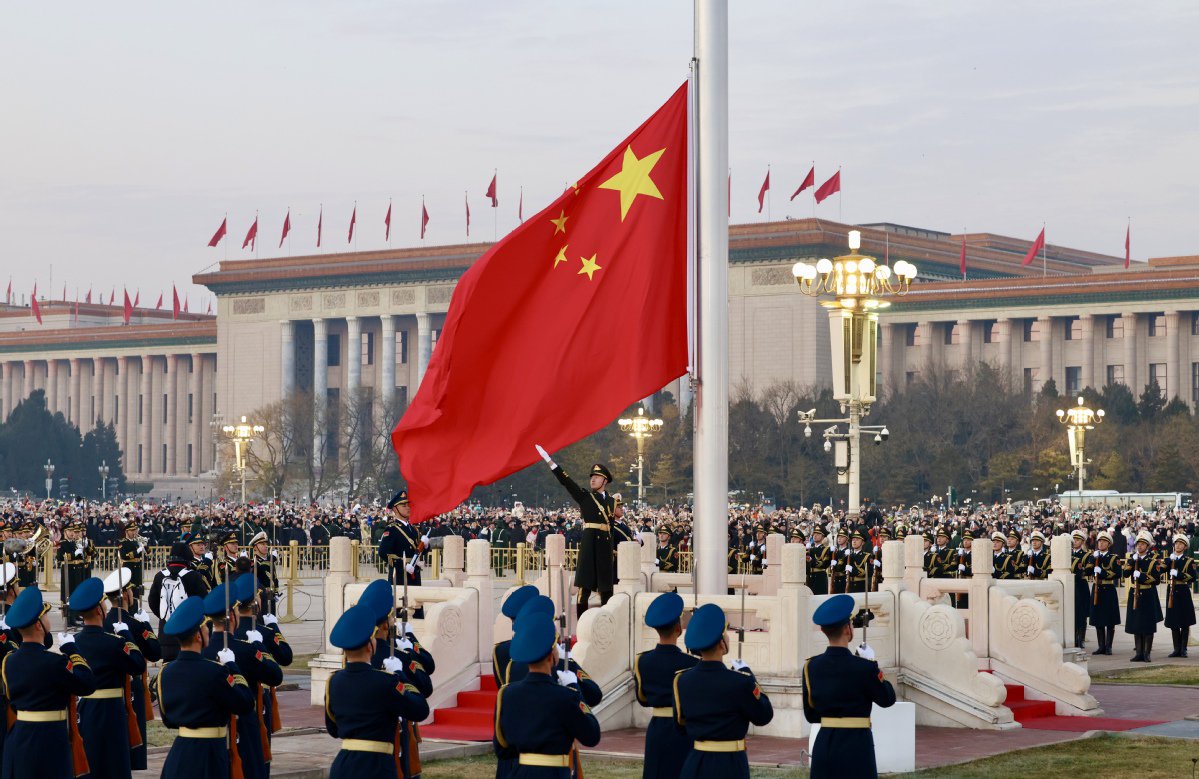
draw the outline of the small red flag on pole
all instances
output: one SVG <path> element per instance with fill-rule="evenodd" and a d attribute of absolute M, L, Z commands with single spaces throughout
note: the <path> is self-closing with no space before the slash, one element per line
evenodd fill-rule
<path fill-rule="evenodd" d="M 814 163 L 808 173 L 799 187 L 790 198 L 791 202 L 797 196 L 805 190 L 814 186 Z"/>
<path fill-rule="evenodd" d="M 323 221 L 323 204 L 321 204 L 318 217 L 317 236 L 316 246 L 319 248 L 321 244 Z"/>
<path fill-rule="evenodd" d="M 210 315 L 211 315 L 212 311 L 212 304 L 211 300 L 210 300 L 207 305 L 207 309 L 206 313 Z"/>
<path fill-rule="evenodd" d="M 115 303 L 115 285 L 110 292 L 110 297 L 108 305 L 113 306 Z"/>
<path fill-rule="evenodd" d="M 1127 269 L 1130 267 L 1130 220 L 1126 229 L 1125 250 L 1125 257 L 1124 268 Z"/>
<path fill-rule="evenodd" d="M 497 181 L 498 171 L 493 173 L 493 177 L 484 196 L 491 200 L 491 207 L 495 208 L 498 207 L 497 186 Z"/>
<path fill-rule="evenodd" d="M 466 221 L 466 236 L 469 237 L 470 221 L 470 216 L 469 199 L 468 194 L 464 192 L 465 215 Z"/>
<path fill-rule="evenodd" d="M 286 214 L 284 223 L 283 224 L 281 238 L 279 244 L 279 248 L 281 248 L 289 233 L 291 228 L 290 221 L 290 210 L 289 208 Z"/>
<path fill-rule="evenodd" d="M 352 243 L 353 239 L 354 230 L 356 222 L 356 202 L 355 202 L 349 226 L 348 234 L 347 239 L 347 243 Z"/>
<path fill-rule="evenodd" d="M 125 324 L 129 324 L 130 322 L 132 311 L 132 304 L 126 288 L 124 292 L 123 319 Z"/>
<path fill-rule="evenodd" d="M 420 236 L 422 240 L 425 238 L 427 225 L 429 224 L 430 219 L 425 205 L 424 198 L 422 196 L 421 221 L 421 231 Z"/>
<path fill-rule="evenodd" d="M 841 191 L 840 169 L 838 171 L 817 189 L 814 194 L 815 199 L 818 204 L 832 195 Z"/>
<path fill-rule="evenodd" d="M 76 325 L 78 323 L 79 311 L 79 301 L 78 290 L 76 300 L 74 304 L 73 315 L 73 321 Z"/>
<path fill-rule="evenodd" d="M 173 319 L 178 319 L 180 312 L 180 300 L 175 286 L 173 283 L 172 288 L 173 305 L 172 310 Z"/>
<path fill-rule="evenodd" d="M 248 231 L 242 245 L 242 249 L 245 249 L 249 245 L 252 251 L 256 248 L 256 238 L 258 227 L 258 218 L 256 214 L 255 219 Z"/>
<path fill-rule="evenodd" d="M 962 239 L 960 253 L 960 260 L 959 262 L 960 270 L 963 280 L 966 278 L 967 268 L 967 247 L 965 234 L 963 234 Z"/>
<path fill-rule="evenodd" d="M 133 303 L 134 308 L 140 306 L 140 288 L 135 293 L 135 297 Z"/>
<path fill-rule="evenodd" d="M 164 300 L 164 295 L 161 291 L 159 297 L 155 306 L 155 310 L 161 310 Z"/>
<path fill-rule="evenodd" d="M 42 323 L 42 319 L 40 307 L 37 297 L 37 285 L 36 281 L 31 299 L 31 306 L 32 312 L 40 326 Z"/>
<path fill-rule="evenodd" d="M 11 305 L 12 299 L 12 279 L 10 275 L 6 292 L 6 304 Z"/>
<path fill-rule="evenodd" d="M 1032 263 L 1038 252 L 1045 248 L 1045 229 L 1044 226 L 1025 256 L 1022 262 L 1022 266 L 1026 266 Z"/>
<path fill-rule="evenodd" d="M 390 233 L 392 210 L 392 203 L 389 199 L 389 204 L 385 218 L 385 241 L 390 242 Z"/>
<path fill-rule="evenodd" d="M 189 301 L 187 297 L 184 298 L 183 307 L 183 313 L 188 313 L 188 311 Z"/>
<path fill-rule="evenodd" d="M 90 286 L 85 298 L 85 302 L 90 305 L 92 302 L 92 289 Z"/>
<path fill-rule="evenodd" d="M 224 238 L 227 232 L 227 216 L 222 222 L 218 229 L 208 243 L 208 247 L 214 247 L 218 245 L 220 241 Z"/>
<path fill-rule="evenodd" d="M 67 302 L 67 288 L 65 284 L 64 283 L 62 299 L 63 303 Z"/>
<path fill-rule="evenodd" d="M 758 213 L 761 213 L 763 209 L 766 195 L 770 188 L 770 172 L 768 167 L 768 171 L 759 192 L 758 196 L 759 206 Z"/>

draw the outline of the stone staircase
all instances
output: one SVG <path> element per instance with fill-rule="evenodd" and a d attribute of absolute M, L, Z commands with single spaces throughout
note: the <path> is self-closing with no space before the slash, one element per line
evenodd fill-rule
<path fill-rule="evenodd" d="M 480 676 L 480 689 L 458 692 L 455 707 L 435 709 L 431 724 L 421 725 L 421 736 L 428 738 L 462 741 L 491 741 L 493 734 L 495 707 L 498 689 L 495 677 L 491 675 Z"/>

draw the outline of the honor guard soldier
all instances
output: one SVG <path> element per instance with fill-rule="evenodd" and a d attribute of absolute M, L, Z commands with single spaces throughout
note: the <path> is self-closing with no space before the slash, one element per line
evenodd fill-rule
<path fill-rule="evenodd" d="M 405 578 L 409 586 L 420 586 L 423 563 L 420 556 L 430 545 L 430 539 L 409 523 L 410 507 L 407 491 L 398 491 L 389 502 L 388 509 L 394 513 L 379 541 L 377 554 L 388 563 L 389 569 L 388 580 L 399 586 L 403 585 Z M 412 617 L 419 619 L 423 618 L 423 608 L 417 608 Z"/>
<path fill-rule="evenodd" d="M 206 595 L 210 589 L 206 580 L 202 578 L 200 573 L 189 567 L 190 554 L 186 545 L 182 542 L 176 542 L 171 548 L 167 566 L 155 574 L 148 595 L 148 604 L 151 610 L 158 617 L 160 633 L 164 630 L 166 623 L 172 615 L 175 609 L 189 597 Z M 179 651 L 178 643 L 170 636 L 164 633 L 160 643 L 164 659 L 171 662 Z"/>
<path fill-rule="evenodd" d="M 19 631 L 22 641 L 18 649 L 7 654 L 0 665 L 0 692 L 17 715 L 15 721 L 7 733 L 3 758 L 3 779 L 22 779 L 29 777 L 73 777 L 88 773 L 87 760 L 77 728 L 75 697 L 89 695 L 96 690 L 96 681 L 91 669 L 66 634 L 59 634 L 60 654 L 49 652 L 46 647 L 50 632 L 47 614 L 49 607 L 44 604 L 40 590 L 29 587 L 18 596 L 5 616 L 10 628 Z"/>
<path fill-rule="evenodd" d="M 733 671 L 726 667 L 722 659 L 729 651 L 725 613 L 716 604 L 705 604 L 695 611 L 686 630 L 685 641 L 688 651 L 700 655 L 700 662 L 675 676 L 673 686 L 673 706 L 676 723 L 693 742 L 692 750 L 685 759 L 680 776 L 686 779 L 749 779 L 749 766 L 745 741 L 749 725 L 764 726 L 773 718 L 772 706 L 747 665 L 739 660 L 733 661 Z"/>
<path fill-rule="evenodd" d="M 136 520 L 130 519 L 123 524 L 123 538 L 119 545 L 118 552 L 122 568 L 127 568 L 130 572 L 135 590 L 136 597 L 140 598 L 143 594 L 143 569 L 146 551 L 146 540 L 137 536 L 139 526 Z"/>
<path fill-rule="evenodd" d="M 674 573 L 679 571 L 679 561 L 678 550 L 671 543 L 671 532 L 668 526 L 660 525 L 656 532 L 658 544 L 655 550 L 655 565 L 658 572 L 667 573 Z"/>
<path fill-rule="evenodd" d="M 1006 537 L 1008 562 L 1007 569 L 1010 575 L 1006 578 L 1015 579 L 1025 579 L 1027 565 L 1025 552 L 1021 548 L 1019 535 L 1015 529 L 1010 529 Z"/>
<path fill-rule="evenodd" d="M 216 548 L 211 563 L 212 579 L 215 584 L 223 583 L 237 576 L 236 561 L 241 555 L 239 548 L 237 532 L 232 530 L 222 531 L 214 537 Z"/>
<path fill-rule="evenodd" d="M 638 703 L 651 709 L 651 719 L 646 730 L 643 779 L 674 779 L 679 776 L 684 762 L 692 747 L 692 740 L 673 722 L 673 683 L 676 674 L 695 666 L 698 661 L 695 657 L 685 653 L 678 647 L 678 639 L 683 634 L 680 619 L 684 606 L 683 599 L 675 592 L 658 595 L 646 610 L 644 620 L 646 625 L 657 632 L 659 640 L 657 647 L 637 655 L 634 665 L 635 690 Z"/>
<path fill-rule="evenodd" d="M 1171 630 L 1174 651 L 1168 656 L 1186 658 L 1190 629 L 1197 621 L 1191 591 L 1191 585 L 1196 579 L 1196 564 L 1189 554 L 1189 540 L 1186 535 L 1178 534 L 1173 536 L 1173 551 L 1164 562 L 1163 575 L 1167 583 L 1167 604 L 1164 624 Z"/>
<path fill-rule="evenodd" d="M 559 680 L 570 679 L 569 683 L 575 685 L 579 692 L 583 701 L 589 706 L 594 707 L 602 701 L 602 690 L 586 673 L 574 659 L 565 657 L 565 643 L 553 668 Z M 517 618 L 517 625 L 531 614 L 541 614 L 553 619 L 556 609 L 555 605 L 549 597 L 535 594 L 522 608 Z M 529 672 L 528 664 L 513 659 L 505 681 L 510 684 L 526 677 Z M 563 642 L 569 639 L 559 635 L 558 640 Z"/>
<path fill-rule="evenodd" d="M 842 526 L 836 531 L 835 543 L 830 555 L 830 566 L 829 570 L 830 582 L 830 592 L 845 592 L 846 581 L 844 568 L 849 551 L 849 536 L 846 528 Z"/>
<path fill-rule="evenodd" d="M 597 463 L 591 468 L 588 489 L 581 488 L 539 445 L 535 447 L 556 478 L 578 504 L 583 520 L 583 529 L 579 547 L 574 583 L 579 589 L 579 598 L 576 608 L 577 617 L 581 617 L 588 607 L 591 592 L 599 592 L 601 605 L 608 603 L 614 588 L 614 567 L 611 563 L 615 551 L 611 527 L 615 506 L 613 497 L 605 490 L 612 481 L 612 475 L 606 466 Z"/>
<path fill-rule="evenodd" d="M 18 568 L 18 585 L 23 589 L 36 586 L 39 561 L 36 547 L 31 543 L 27 550 L 20 555 L 17 562 Z M 18 537 L 24 540 L 30 539 L 34 531 L 30 522 L 26 521 L 22 524 L 18 533 Z"/>
<path fill-rule="evenodd" d="M 269 540 L 266 532 L 260 531 L 251 540 L 252 555 L 254 563 L 254 567 L 258 582 L 258 593 L 260 600 L 260 606 L 259 613 L 263 615 L 275 615 L 277 598 L 279 591 L 279 583 L 276 572 L 278 553 L 270 548 Z"/>
<path fill-rule="evenodd" d="M 1151 662 L 1150 656 L 1157 623 L 1162 621 L 1163 617 L 1157 589 L 1160 573 L 1156 554 L 1152 551 L 1153 537 L 1143 530 L 1136 535 L 1135 549 L 1124 561 L 1125 574 L 1129 579 L 1129 591 L 1126 610 L 1125 632 L 1134 635 L 1135 653 L 1131 662 Z"/>
<path fill-rule="evenodd" d="M 78 702 L 79 728 L 91 773 L 98 777 L 131 777 L 131 749 L 142 745 L 131 697 L 131 681 L 145 673 L 146 661 L 133 641 L 129 625 L 119 621 L 113 625 L 115 633 L 105 631 L 104 582 L 98 578 L 90 578 L 76 587 L 69 604 L 71 610 L 82 617 L 85 626 L 74 638 L 77 653 L 85 658 L 94 675 L 97 689 Z"/>
<path fill-rule="evenodd" d="M 234 653 L 234 661 L 249 686 L 254 706 L 248 715 L 238 717 L 236 740 L 244 779 L 264 779 L 268 778 L 269 744 L 267 724 L 262 717 L 262 685 L 275 686 L 282 682 L 282 672 L 263 644 L 263 636 L 256 630 L 246 632 L 246 640 L 235 639 L 231 634 L 237 623 L 237 598 L 240 594 L 231 582 L 224 582 L 211 591 L 204 599 L 204 610 L 212 625 L 211 641 L 201 654 L 209 660 L 220 660 L 218 653 L 226 647 Z"/>
<path fill-rule="evenodd" d="M 232 649 L 219 649 L 216 662 L 202 656 L 210 644 L 210 635 L 205 620 L 204 598 L 192 595 L 176 609 L 163 627 L 163 633 L 181 647 L 177 657 L 168 663 L 155 678 L 152 687 L 165 726 L 179 731 L 164 762 L 161 776 L 173 779 L 222 779 L 232 776 L 231 768 L 235 760 L 240 767 L 235 732 L 231 738 L 230 723 L 243 716 L 252 716 L 254 703 L 249 686 L 234 661 Z"/>
<path fill-rule="evenodd" d="M 1074 646 L 1081 649 L 1085 647 L 1086 624 L 1092 598 L 1089 583 L 1093 561 L 1092 553 L 1086 548 L 1086 534 L 1083 530 L 1077 529 L 1071 533 L 1071 571 L 1073 575 L 1073 583 L 1075 608 L 1074 629 Z"/>
<path fill-rule="evenodd" d="M 515 590 L 506 598 L 501 606 L 501 613 L 512 621 L 514 630 L 516 620 L 521 610 L 531 599 L 540 593 L 534 585 L 525 585 Z M 508 683 L 508 676 L 511 664 L 510 653 L 511 639 L 496 643 L 493 649 L 493 671 L 498 687 Z"/>
<path fill-rule="evenodd" d="M 935 569 L 934 578 L 954 578 L 956 574 L 956 554 L 951 545 L 951 537 L 949 531 L 946 527 L 942 526 L 937 528 L 935 535 L 934 555 L 935 559 Z"/>
<path fill-rule="evenodd" d="M 197 573 L 204 583 L 203 595 L 211 590 L 216 584 L 214 569 L 214 554 L 207 550 L 207 543 L 205 539 L 199 532 L 184 534 L 183 540 L 191 554 L 190 565 L 191 569 Z"/>
<path fill-rule="evenodd" d="M 260 642 L 270 657 L 281 667 L 289 666 L 293 660 L 293 652 L 285 640 L 280 642 L 281 634 L 262 621 L 256 619 L 261 602 L 254 596 L 254 575 L 247 571 L 239 575 L 232 583 L 238 617 L 233 636 L 242 642 L 250 642 L 249 634 L 256 631 L 260 637 Z M 264 683 L 258 706 L 267 729 L 267 746 L 265 751 L 269 754 L 270 737 L 282 727 L 275 690 L 277 683 Z M 277 626 L 278 620 L 272 615 L 268 614 Z M 270 760 L 268 756 L 268 773 Z"/>
<path fill-rule="evenodd" d="M 601 735 L 600 724 L 574 685 L 573 674 L 553 674 L 559 662 L 556 640 L 557 629 L 552 616 L 533 610 L 518 617 L 515 634 L 511 644 L 511 656 L 514 663 L 528 668 L 525 678 L 500 687 L 496 700 L 493 748 L 500 762 L 496 779 L 569 779 L 575 742 L 591 747 L 599 743 Z"/>
<path fill-rule="evenodd" d="M 130 570 L 121 567 L 104 579 L 105 596 L 111 604 L 104 619 L 104 628 L 115 634 L 119 623 L 126 624 L 131 638 L 147 663 L 157 662 L 162 659 L 161 645 L 150 624 L 150 615 L 140 609 L 135 613 L 131 611 L 134 604 L 134 584 Z M 146 721 L 154 717 L 148 693 L 148 672 L 130 680 L 132 708 L 137 720 L 141 743 L 130 747 L 130 762 L 132 770 L 143 770 L 147 769 L 146 732 Z"/>
<path fill-rule="evenodd" d="M 766 539 L 767 531 L 764 526 L 759 525 L 755 530 L 755 537 L 750 543 L 748 549 L 749 570 L 748 573 L 755 575 L 762 575 L 766 562 Z"/>
<path fill-rule="evenodd" d="M 330 642 L 345 652 L 346 666 L 332 675 L 326 688 L 325 709 L 326 729 L 331 736 L 342 739 L 342 745 L 330 768 L 329 779 L 395 779 L 400 773 L 398 749 L 401 737 L 399 720 L 419 721 L 428 716 L 429 708 L 423 696 L 398 673 L 403 663 L 399 658 L 386 658 L 384 671 L 372 668 L 371 663 L 376 627 L 376 615 L 370 605 L 360 603 L 346 610 L 336 623 L 330 635 Z"/>
<path fill-rule="evenodd" d="M 81 520 L 72 520 L 64 530 L 64 537 L 59 543 L 56 555 L 61 572 L 60 598 L 62 603 L 66 604 L 77 586 L 91 576 L 91 569 L 94 556 L 94 548 L 85 535 L 86 526 Z M 74 627 L 82 625 L 81 619 L 68 608 L 65 615 L 68 625 Z"/>
<path fill-rule="evenodd" d="M 1112 542 L 1112 535 L 1107 530 L 1097 534 L 1096 550 L 1092 555 L 1091 573 L 1094 582 L 1092 596 L 1090 602 L 1090 624 L 1096 628 L 1099 647 L 1094 654 L 1099 655 L 1111 655 L 1116 626 L 1121 622 L 1119 607 L 1118 590 L 1123 572 L 1120 560 L 1110 549 Z"/>
<path fill-rule="evenodd" d="M 848 649 L 854 635 L 850 620 L 855 601 L 848 596 L 837 596 L 827 600 L 816 609 L 813 619 L 828 639 L 829 645 L 824 653 L 810 658 L 805 664 L 803 672 L 803 704 L 805 717 L 810 723 L 822 725 L 811 748 L 810 779 L 863 779 L 878 777 L 870 719 L 873 704 L 888 708 L 896 702 L 895 692 L 891 684 L 885 680 L 870 648 L 862 644 L 857 657 Z"/>
<path fill-rule="evenodd" d="M 1026 577 L 1031 580 L 1047 580 L 1051 567 L 1051 561 L 1049 551 L 1045 546 L 1045 535 L 1039 530 L 1034 530 L 1030 536 L 1030 550 L 1024 559 Z"/>
<path fill-rule="evenodd" d="M 996 579 L 1005 580 L 1013 578 L 1009 570 L 1009 556 L 1004 543 L 1004 536 L 1001 532 L 997 531 L 991 534 L 993 557 L 993 577 Z"/>
<path fill-rule="evenodd" d="M 812 542 L 808 554 L 808 566 L 807 571 L 808 585 L 814 595 L 831 594 L 829 573 L 831 561 L 831 551 L 826 543 L 825 530 L 822 524 L 817 523 L 812 531 Z"/>
<path fill-rule="evenodd" d="M 878 577 L 874 567 L 874 556 L 865 550 L 864 537 L 860 530 L 854 529 L 850 537 L 850 550 L 843 557 L 843 572 L 846 582 L 845 592 L 860 593 L 867 592 L 867 587 Z"/>

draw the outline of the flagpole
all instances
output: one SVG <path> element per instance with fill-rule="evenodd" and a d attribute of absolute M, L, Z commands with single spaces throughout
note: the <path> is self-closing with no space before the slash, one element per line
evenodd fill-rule
<path fill-rule="evenodd" d="M 839 179 L 838 184 L 838 202 L 839 206 L 838 217 L 838 222 L 843 223 L 843 183 Z M 841 170 L 840 166 L 838 168 L 838 174 Z"/>
<path fill-rule="evenodd" d="M 1047 277 L 1047 237 L 1042 242 L 1043 277 L 1043 278 Z M 1046 225 L 1043 221 L 1043 227 L 1042 234 L 1044 235 Z"/>
<path fill-rule="evenodd" d="M 497 181 L 497 190 L 493 202 L 493 244 L 498 238 L 498 168 L 493 169 L 493 181 Z"/>
<path fill-rule="evenodd" d="M 697 210 L 698 319 L 697 390 L 695 400 L 694 475 L 694 558 L 696 595 L 716 596 L 727 592 L 728 448 L 728 181 L 719 181 L 721 172 L 728 174 L 728 0 L 694 0 L 694 42 L 697 79 Z"/>
<path fill-rule="evenodd" d="M 228 261 L 228 246 L 230 242 L 227 219 L 228 219 L 228 212 L 225 212 L 225 215 L 223 223 L 225 226 L 225 235 L 221 237 L 224 245 L 224 259 Z"/>

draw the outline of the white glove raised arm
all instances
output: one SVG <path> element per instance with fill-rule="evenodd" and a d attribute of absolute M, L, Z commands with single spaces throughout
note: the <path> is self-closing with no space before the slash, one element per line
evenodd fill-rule
<path fill-rule="evenodd" d="M 262 616 L 262 622 L 267 625 L 273 626 L 278 624 L 279 621 L 276 615 L 268 613 Z"/>
<path fill-rule="evenodd" d="M 396 639 L 396 648 L 401 651 L 409 651 L 413 649 L 413 643 L 406 636 L 402 636 Z"/>
<path fill-rule="evenodd" d="M 233 651 L 227 648 L 219 650 L 218 655 L 218 659 L 222 664 L 226 664 L 235 662 L 235 656 Z"/>
<path fill-rule="evenodd" d="M 113 626 L 113 632 L 116 633 L 128 632 L 129 628 L 128 624 L 124 622 L 116 622 Z"/>
<path fill-rule="evenodd" d="M 149 624 L 151 617 L 147 612 L 143 609 L 134 614 L 134 618 L 141 622 Z"/>
<path fill-rule="evenodd" d="M 390 656 L 383 659 L 382 663 L 385 670 L 390 673 L 397 673 L 401 671 L 403 667 L 403 661 L 398 657 Z"/>
<path fill-rule="evenodd" d="M 557 673 L 558 684 L 563 686 L 578 685 L 578 678 L 575 672 L 568 670 L 558 670 Z"/>
<path fill-rule="evenodd" d="M 872 661 L 876 661 L 876 656 L 874 651 L 867 643 L 861 643 L 854 652 L 859 657 Z"/>
<path fill-rule="evenodd" d="M 536 450 L 543 460 L 552 468 L 556 467 L 556 464 L 546 450 L 541 445 L 535 445 Z"/>
<path fill-rule="evenodd" d="M 731 668 L 735 671 L 740 672 L 749 670 L 749 665 L 740 659 L 736 659 L 732 661 Z"/>
<path fill-rule="evenodd" d="M 246 634 L 246 640 L 251 643 L 263 643 L 263 638 L 261 632 L 254 630 L 249 630 Z"/>

